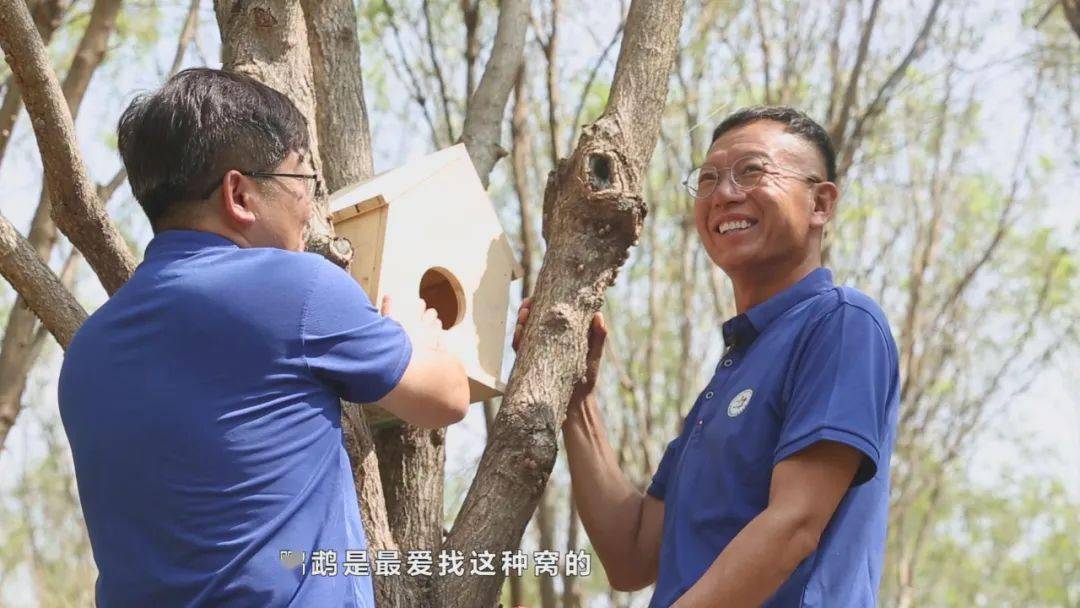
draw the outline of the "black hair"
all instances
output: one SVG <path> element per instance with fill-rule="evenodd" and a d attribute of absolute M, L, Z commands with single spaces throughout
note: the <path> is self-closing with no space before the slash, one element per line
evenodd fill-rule
<path fill-rule="evenodd" d="M 823 127 L 804 113 L 794 108 L 786 106 L 753 106 L 740 109 L 723 120 L 713 132 L 712 143 L 727 132 L 750 123 L 762 120 L 768 120 L 785 124 L 787 132 L 797 135 L 814 146 L 821 156 L 826 168 L 827 181 L 835 182 L 837 178 L 835 152 L 829 135 Z"/>
<path fill-rule="evenodd" d="M 267 171 L 281 163 L 290 152 L 306 153 L 310 145 L 305 118 L 286 96 L 246 75 L 208 68 L 192 68 L 177 73 L 158 90 L 136 97 L 122 114 L 118 126 L 118 145 L 133 193 L 155 229 L 161 219 L 181 209 L 180 204 L 197 202 L 228 170 Z"/>

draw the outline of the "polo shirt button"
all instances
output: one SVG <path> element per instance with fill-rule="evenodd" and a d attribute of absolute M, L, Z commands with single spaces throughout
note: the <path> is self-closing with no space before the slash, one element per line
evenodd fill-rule
<path fill-rule="evenodd" d="M 710 391 L 705 394 L 705 399 L 712 399 L 714 395 L 714 394 L 712 391 Z"/>
<path fill-rule="evenodd" d="M 734 362 L 730 359 L 725 359 L 723 363 L 723 366 L 726 367 L 730 367 L 733 363 Z"/>

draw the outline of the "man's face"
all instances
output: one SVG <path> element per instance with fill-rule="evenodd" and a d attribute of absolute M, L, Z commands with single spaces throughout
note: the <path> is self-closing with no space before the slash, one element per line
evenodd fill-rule
<path fill-rule="evenodd" d="M 305 242 L 305 228 L 312 214 L 313 205 L 310 180 L 288 177 L 258 177 L 258 195 L 251 209 L 257 218 L 246 235 L 252 247 L 273 247 L 293 251 L 303 251 Z M 291 151 L 284 161 L 269 172 L 278 173 L 309 174 L 313 172 L 310 161 L 303 155 Z"/>
<path fill-rule="evenodd" d="M 728 274 L 759 270 L 801 263 L 820 243 L 821 230 L 831 211 L 823 215 L 815 206 L 814 185 L 803 176 L 825 179 L 823 164 L 812 145 L 796 135 L 786 132 L 783 123 L 767 120 L 759 120 L 727 132 L 714 142 L 703 164 L 715 168 L 717 177 L 715 189 L 707 196 L 697 196 L 695 204 L 695 223 L 710 259 Z M 729 177 L 730 166 L 748 155 L 763 162 L 752 167 L 765 169 L 757 186 L 747 189 L 737 188 Z"/>

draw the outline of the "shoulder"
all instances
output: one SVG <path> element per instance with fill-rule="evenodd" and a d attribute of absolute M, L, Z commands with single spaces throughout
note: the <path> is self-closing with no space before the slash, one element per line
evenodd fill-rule
<path fill-rule="evenodd" d="M 845 331 L 858 330 L 879 337 L 881 346 L 894 353 L 897 351 L 889 322 L 883 310 L 873 298 L 854 287 L 837 285 L 820 295 L 813 304 L 809 312 L 805 329 L 807 335 L 818 334 L 817 339 L 830 336 L 840 338 Z"/>

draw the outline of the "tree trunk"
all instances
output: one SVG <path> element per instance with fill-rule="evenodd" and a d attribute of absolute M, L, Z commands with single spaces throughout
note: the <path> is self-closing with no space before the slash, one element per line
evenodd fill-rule
<path fill-rule="evenodd" d="M 316 99 L 315 121 L 320 140 L 320 153 L 327 190 L 332 193 L 345 186 L 370 178 L 374 174 L 367 112 L 364 96 L 356 15 L 353 0 L 302 0 Z"/>
<path fill-rule="evenodd" d="M 538 279 L 533 308 L 496 422 L 494 435 L 488 442 L 476 475 L 443 549 L 500 553 L 517 547 L 529 517 L 535 509 L 556 458 L 558 433 L 572 388 L 584 372 L 587 330 L 591 317 L 600 307 L 606 287 L 610 285 L 639 235 L 647 207 L 640 195 L 644 170 L 655 146 L 681 21 L 683 0 L 635 1 L 631 6 L 608 105 L 603 115 L 585 130 L 572 157 L 561 161 L 548 180 L 544 204 L 544 236 L 549 245 Z M 442 577 L 436 581 L 435 606 L 490 606 L 497 599 L 503 576 Z"/>
<path fill-rule="evenodd" d="M 48 194 L 53 206 L 52 216 L 56 224 L 82 253 L 100 279 L 107 292 L 112 295 L 128 279 L 135 266 L 134 259 L 120 233 L 110 221 L 89 177 L 74 136 L 74 125 L 45 47 L 23 0 L 0 0 L 0 43 L 20 89 L 34 128 L 44 168 Z"/>

